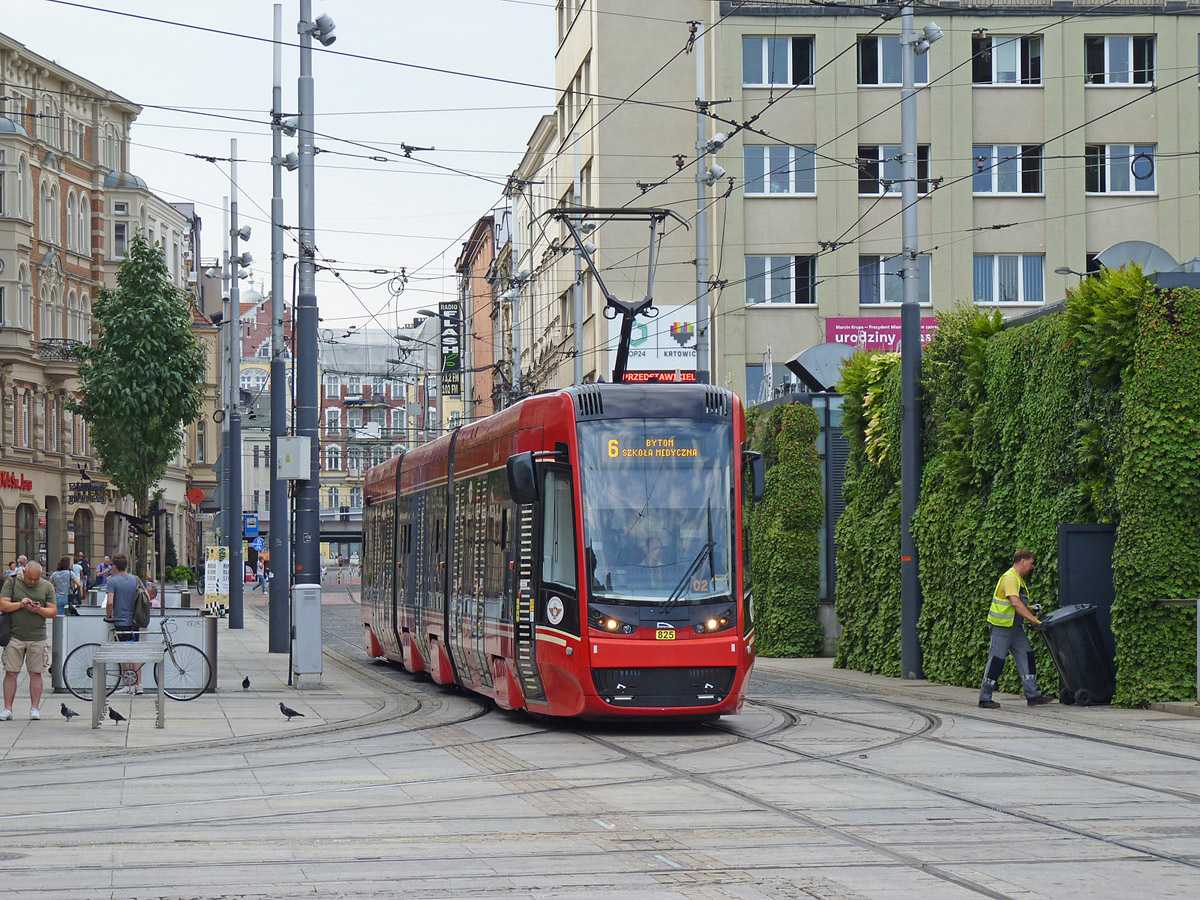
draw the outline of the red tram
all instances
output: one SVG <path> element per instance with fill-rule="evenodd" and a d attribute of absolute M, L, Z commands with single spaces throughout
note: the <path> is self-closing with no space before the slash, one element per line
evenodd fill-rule
<path fill-rule="evenodd" d="M 362 610 L 368 653 L 491 697 L 500 706 L 556 716 L 709 716 L 737 712 L 743 703 L 754 658 L 753 604 L 743 590 L 742 527 L 743 475 L 749 474 L 755 496 L 761 494 L 762 460 L 743 449 L 744 416 L 739 399 L 729 390 L 698 385 L 593 384 L 537 395 L 373 468 L 366 474 Z"/>

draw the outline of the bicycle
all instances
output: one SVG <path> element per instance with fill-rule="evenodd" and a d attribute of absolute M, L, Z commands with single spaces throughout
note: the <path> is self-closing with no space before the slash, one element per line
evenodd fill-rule
<path fill-rule="evenodd" d="M 155 679 L 161 678 L 165 695 L 177 701 L 189 701 L 201 695 L 208 686 L 213 669 L 210 660 L 203 650 L 191 644 L 175 642 L 172 637 L 178 626 L 173 618 L 167 617 L 162 620 L 161 636 L 165 652 L 162 666 L 155 665 Z M 77 647 L 68 654 L 62 665 L 62 681 L 73 696 L 85 701 L 91 701 L 93 693 L 93 658 L 102 645 L 98 643 L 87 643 Z M 105 695 L 109 696 L 123 684 L 130 686 L 136 683 L 141 666 L 137 665 L 116 670 L 106 665 L 105 684 Z M 113 620 L 105 619 L 111 626 Z"/>

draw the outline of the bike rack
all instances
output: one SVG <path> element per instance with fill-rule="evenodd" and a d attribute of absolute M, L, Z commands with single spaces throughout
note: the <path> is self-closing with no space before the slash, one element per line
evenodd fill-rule
<path fill-rule="evenodd" d="M 157 713 L 156 728 L 165 728 L 165 705 L 164 680 L 165 644 L 161 642 L 118 642 L 103 644 L 96 652 L 92 661 L 92 729 L 98 728 L 102 722 L 108 707 L 108 699 L 105 682 L 107 666 L 113 664 L 153 663 L 159 666 L 157 678 Z"/>

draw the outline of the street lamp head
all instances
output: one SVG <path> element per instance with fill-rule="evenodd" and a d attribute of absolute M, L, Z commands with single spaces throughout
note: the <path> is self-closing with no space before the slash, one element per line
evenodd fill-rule
<path fill-rule="evenodd" d="M 913 43 L 914 52 L 918 55 L 922 55 L 928 51 L 931 45 L 943 37 L 943 32 L 935 23 L 931 22 L 924 27 L 922 36 L 917 38 Z"/>
<path fill-rule="evenodd" d="M 283 157 L 282 162 L 288 172 L 295 171 L 299 165 L 299 161 L 297 153 L 293 151 L 288 153 Z"/>
<path fill-rule="evenodd" d="M 236 234 L 237 238 L 243 241 L 247 241 L 250 239 L 252 231 L 250 225 L 243 225 L 237 229 Z"/>
<path fill-rule="evenodd" d="M 705 172 L 701 179 L 705 185 L 711 186 L 725 176 L 726 170 L 718 164 L 714 164 Z"/>
<path fill-rule="evenodd" d="M 299 122 L 297 117 L 284 117 L 280 122 L 281 129 L 284 135 L 291 137 L 295 135 Z"/>
<path fill-rule="evenodd" d="M 236 259 L 239 265 L 243 267 L 248 267 L 252 264 L 253 260 L 252 254 L 245 252 L 238 257 Z M 239 229 L 239 235 L 241 230 Z"/>
<path fill-rule="evenodd" d="M 222 278 L 222 272 L 218 269 L 214 267 L 209 267 L 204 270 L 204 274 L 207 278 L 214 279 Z"/>
<path fill-rule="evenodd" d="M 416 314 L 429 317 L 439 317 L 441 314 L 437 311 L 425 308 L 416 310 Z"/>

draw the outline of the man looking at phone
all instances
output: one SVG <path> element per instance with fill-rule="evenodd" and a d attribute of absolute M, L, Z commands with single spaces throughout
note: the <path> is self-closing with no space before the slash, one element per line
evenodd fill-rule
<path fill-rule="evenodd" d="M 18 674 L 23 664 L 28 672 L 31 704 L 30 720 L 40 720 L 39 706 L 43 689 L 43 675 L 49 668 L 50 656 L 46 622 L 58 616 L 53 584 L 42 578 L 42 567 L 37 561 L 27 563 L 20 577 L 8 577 L 0 594 L 0 612 L 9 612 L 12 618 L 12 637 L 9 644 L 3 649 L 2 662 L 5 673 L 3 683 L 3 709 L 0 713 L 0 721 L 7 721 L 13 718 L 12 708 L 16 692 Z"/>

